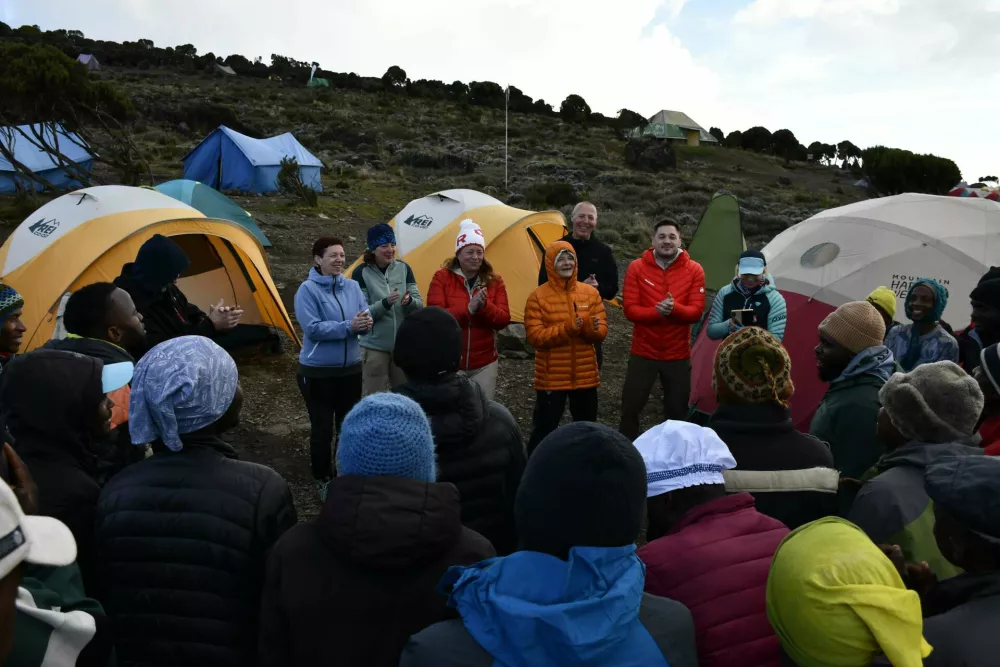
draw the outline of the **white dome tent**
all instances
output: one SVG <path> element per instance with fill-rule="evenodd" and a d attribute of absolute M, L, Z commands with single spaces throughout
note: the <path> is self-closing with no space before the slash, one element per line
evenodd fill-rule
<path fill-rule="evenodd" d="M 797 390 L 791 404 L 796 427 L 805 429 L 827 386 L 817 378 L 813 349 L 816 345 L 818 325 L 825 316 L 844 303 L 864 300 L 875 288 L 885 285 L 897 294 L 897 320 L 904 321 L 904 299 L 911 283 L 918 278 L 933 278 L 949 290 L 949 302 L 942 318 L 958 330 L 969 325 L 971 310 L 969 294 L 992 265 L 1000 265 L 1000 204 L 985 199 L 948 197 L 909 193 L 890 197 L 872 199 L 822 212 L 780 233 L 763 250 L 769 271 L 787 303 L 788 319 L 783 343 L 792 358 L 792 377 Z M 693 352 L 692 404 L 709 413 L 716 405 L 711 385 L 712 362 L 717 344 L 700 336 Z"/>

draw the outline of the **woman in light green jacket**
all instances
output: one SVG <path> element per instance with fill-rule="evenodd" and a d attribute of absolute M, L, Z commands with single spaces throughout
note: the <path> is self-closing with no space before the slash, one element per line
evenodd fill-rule
<path fill-rule="evenodd" d="M 393 230 L 389 225 L 380 222 L 367 231 L 367 250 L 362 264 L 355 269 L 351 277 L 358 282 L 368 302 L 370 314 L 374 323 L 370 331 L 359 338 L 361 348 L 363 395 L 387 390 L 404 382 L 405 377 L 392 360 L 396 333 L 405 315 L 424 307 L 411 267 L 404 262 L 395 258 L 395 238 Z"/>

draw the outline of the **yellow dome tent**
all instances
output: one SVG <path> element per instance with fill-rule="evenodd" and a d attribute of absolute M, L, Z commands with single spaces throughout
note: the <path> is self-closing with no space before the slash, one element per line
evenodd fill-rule
<path fill-rule="evenodd" d="M 412 201 L 388 223 L 396 231 L 397 257 L 403 260 L 412 268 L 421 294 L 425 297 L 435 271 L 440 268 L 445 260 L 454 256 L 455 242 L 461 220 L 470 218 L 482 228 L 487 245 L 485 254 L 494 269 L 503 279 L 507 290 L 512 322 L 523 322 L 525 302 L 536 287 L 544 249 L 549 244 L 561 238 L 566 232 L 566 220 L 559 211 L 534 212 L 510 207 L 487 195 L 471 190 L 458 189 L 439 192 Z M 348 277 L 361 261 L 360 257 L 347 271 Z"/>
<path fill-rule="evenodd" d="M 205 310 L 221 298 L 230 304 L 238 304 L 245 310 L 242 323 L 270 325 L 285 332 L 298 343 L 298 339 L 268 270 L 262 247 L 252 234 L 236 223 L 208 218 L 195 209 L 155 190 L 120 186 L 98 186 L 75 191 L 48 202 L 20 224 L 0 249 L 0 280 L 16 289 L 25 299 L 22 320 L 27 328 L 22 353 L 44 345 L 52 336 L 62 296 L 90 283 L 115 280 L 124 264 L 134 261 L 141 245 L 156 233 L 170 237 L 184 249 L 192 263 L 177 283 L 190 301 Z"/>

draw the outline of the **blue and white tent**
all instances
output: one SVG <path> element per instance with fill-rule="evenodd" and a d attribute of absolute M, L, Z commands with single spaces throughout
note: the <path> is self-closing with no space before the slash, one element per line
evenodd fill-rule
<path fill-rule="evenodd" d="M 60 125 L 43 125 L 25 125 L 14 127 L 0 127 L 0 143 L 11 150 L 16 161 L 22 164 L 60 190 L 72 190 L 89 184 L 81 182 L 65 169 L 60 167 L 57 160 L 36 146 L 35 132 L 41 134 L 47 144 L 55 145 L 57 137 L 59 152 L 85 172 L 90 173 L 93 162 L 93 156 L 76 142 L 82 143 L 77 135 L 68 132 Z M 16 192 L 18 180 L 23 189 L 43 190 L 39 184 L 29 181 L 18 175 L 10 161 L 0 154 L 0 194 L 8 194 Z"/>
<path fill-rule="evenodd" d="M 302 182 L 313 190 L 322 191 L 320 171 L 323 164 L 300 144 L 291 133 L 263 139 L 254 139 L 221 125 L 213 131 L 183 158 L 185 179 L 198 181 L 219 190 L 234 190 L 254 192 L 272 192 L 278 189 L 277 179 L 282 158 L 293 157 L 298 161 Z"/>

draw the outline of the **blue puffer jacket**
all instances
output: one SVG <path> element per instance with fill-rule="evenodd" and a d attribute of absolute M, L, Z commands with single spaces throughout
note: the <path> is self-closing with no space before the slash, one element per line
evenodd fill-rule
<path fill-rule="evenodd" d="M 752 308 L 755 312 L 757 321 L 762 325 L 766 324 L 766 329 L 779 340 L 783 339 L 786 322 L 786 306 L 784 298 L 774 286 L 769 276 L 761 289 L 750 296 L 743 294 L 737 287 L 738 275 L 732 282 L 724 287 L 717 293 L 710 312 L 706 334 L 711 340 L 722 340 L 730 334 L 729 326 L 732 310 Z"/>
<path fill-rule="evenodd" d="M 295 316 L 303 330 L 303 344 L 299 360 L 303 366 L 318 367 L 347 367 L 360 364 L 360 350 L 357 335 L 351 332 L 350 323 L 356 314 L 367 309 L 368 304 L 357 282 L 342 275 L 334 277 L 321 275 L 316 268 L 312 268 L 306 281 L 301 284 L 294 299 Z"/>

